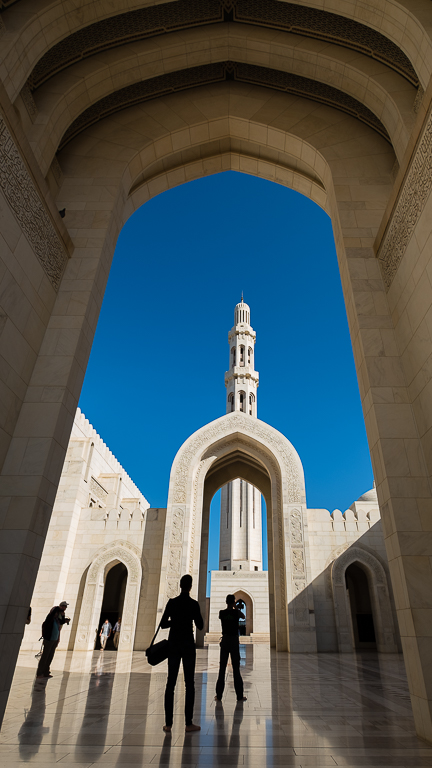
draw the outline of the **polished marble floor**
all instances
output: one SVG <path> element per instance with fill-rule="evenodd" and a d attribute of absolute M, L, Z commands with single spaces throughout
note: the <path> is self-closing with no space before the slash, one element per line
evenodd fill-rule
<path fill-rule="evenodd" d="M 151 670 L 143 653 L 75 653 L 58 651 L 52 668 L 53 678 L 46 683 L 34 682 L 36 661 L 32 652 L 21 653 L 0 738 L 0 763 L 5 768 L 28 763 L 91 766 L 189 766 L 323 766 L 432 766 L 432 748 L 415 736 L 402 656 L 367 653 L 352 656 L 331 654 L 307 655 L 277 654 L 267 646 L 241 646 L 242 666 L 247 703 L 236 705 L 230 667 L 223 703 L 217 706 L 213 699 L 217 674 L 219 649 L 216 645 L 197 652 L 195 721 L 203 728 L 199 733 L 184 734 L 184 687 L 181 673 L 176 691 L 174 725 L 171 736 L 163 734 L 163 695 L 166 676 L 166 663 Z"/>

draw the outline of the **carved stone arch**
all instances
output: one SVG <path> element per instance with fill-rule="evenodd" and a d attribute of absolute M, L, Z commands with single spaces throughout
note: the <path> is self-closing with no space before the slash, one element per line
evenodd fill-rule
<path fill-rule="evenodd" d="M 232 412 L 212 422 L 196 432 L 185 442 L 176 455 L 171 471 L 160 585 L 158 611 L 160 615 L 168 598 L 178 593 L 179 578 L 188 571 L 194 578 L 192 596 L 198 598 L 205 610 L 206 551 L 210 502 L 216 490 L 237 477 L 241 477 L 256 487 L 266 496 L 269 532 L 269 577 L 271 642 L 277 649 L 303 652 L 316 650 L 316 634 L 311 616 L 313 612 L 313 595 L 310 587 L 310 568 L 307 544 L 307 522 L 305 514 L 305 494 L 303 470 L 299 457 L 291 443 L 279 432 L 263 422 L 246 414 Z"/>
<path fill-rule="evenodd" d="M 354 546 L 349 548 L 334 561 L 331 572 L 335 617 L 339 652 L 352 653 L 354 649 L 352 634 L 352 627 L 351 610 L 345 582 L 345 572 L 351 564 L 358 563 L 366 572 L 368 579 L 373 615 L 377 646 L 378 652 L 397 653 L 396 634 L 390 600 L 387 575 L 381 562 L 369 551 Z"/>
<path fill-rule="evenodd" d="M 118 650 L 133 650 L 142 575 L 141 554 L 137 548 L 127 542 L 119 540 L 105 546 L 96 553 L 88 569 L 75 645 L 76 650 L 93 650 L 102 604 L 105 581 L 108 566 L 115 561 L 123 563 L 126 567 L 128 572 L 124 604 L 122 614 L 122 630 Z"/>

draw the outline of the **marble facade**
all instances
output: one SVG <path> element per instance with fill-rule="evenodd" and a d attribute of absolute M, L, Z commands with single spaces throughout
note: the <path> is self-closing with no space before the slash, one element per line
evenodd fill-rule
<path fill-rule="evenodd" d="M 237 566 L 212 572 L 208 632 L 199 636 L 199 644 L 216 641 L 220 635 L 219 610 L 225 607 L 225 595 L 232 592 L 245 601 L 247 618 L 246 637 L 251 642 L 268 642 L 277 649 L 295 652 L 353 652 L 364 647 L 355 634 L 357 620 L 345 579 L 346 568 L 355 563 L 366 573 L 377 651 L 392 653 L 401 649 L 377 498 L 374 488 L 344 512 L 306 508 L 302 464 L 292 445 L 279 433 L 248 414 L 230 413 L 193 434 L 178 452 L 172 467 L 168 510 L 152 508 L 79 409 L 76 415 L 33 596 L 33 619 L 23 635 L 22 650 L 39 649 L 40 627 L 51 606 L 66 598 L 71 625 L 63 630 L 62 643 L 70 650 L 92 651 L 103 619 L 111 570 L 121 562 L 127 571 L 125 591 L 120 604 L 113 606 L 122 617 L 119 651 L 143 650 L 148 646 L 167 598 L 177 594 L 180 574 L 190 571 L 194 577 L 193 593 L 205 614 L 209 508 L 214 482 L 221 483 L 226 473 L 239 471 L 257 483 L 265 494 L 273 518 L 270 522 L 269 572 L 247 570 L 243 551 Z M 285 479 L 264 482 L 266 461 L 275 473 L 274 457 L 283 456 Z M 291 488 L 281 519 L 278 501 L 282 482 Z M 188 478 L 202 476 L 188 492 Z M 270 446 L 273 459 L 267 458 Z M 285 592 L 286 600 L 277 600 Z"/>

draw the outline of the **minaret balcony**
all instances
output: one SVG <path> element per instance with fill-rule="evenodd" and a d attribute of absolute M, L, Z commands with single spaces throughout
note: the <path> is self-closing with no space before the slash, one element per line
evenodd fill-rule
<path fill-rule="evenodd" d="M 246 379 L 250 379 L 258 385 L 259 379 L 259 374 L 250 366 L 246 366 L 242 367 L 236 366 L 232 370 L 225 373 L 225 384 L 233 379 L 237 379 L 241 378 Z"/>

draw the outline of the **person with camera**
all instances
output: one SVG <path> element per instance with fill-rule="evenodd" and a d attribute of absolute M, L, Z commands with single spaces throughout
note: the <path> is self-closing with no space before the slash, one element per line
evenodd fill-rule
<path fill-rule="evenodd" d="M 225 674 L 229 656 L 231 656 L 231 661 L 233 672 L 235 692 L 238 702 L 242 702 L 247 700 L 243 693 L 243 680 L 240 671 L 239 625 L 240 621 L 245 619 L 244 614 L 239 609 L 239 605 L 244 606 L 240 600 L 236 605 L 236 599 L 234 594 L 228 594 L 226 598 L 227 609 L 219 611 L 219 616 L 222 626 L 222 638 L 220 644 L 220 659 L 219 674 L 216 686 L 216 692 L 215 701 L 221 701 L 225 685 Z"/>
<path fill-rule="evenodd" d="M 69 624 L 70 619 L 65 616 L 65 611 L 68 604 L 66 601 L 62 601 L 59 605 L 52 608 L 42 625 L 43 649 L 42 655 L 39 662 L 36 675 L 37 679 L 46 679 L 51 678 L 50 667 L 57 647 L 60 639 L 60 633 L 61 629 L 64 624 Z"/>

